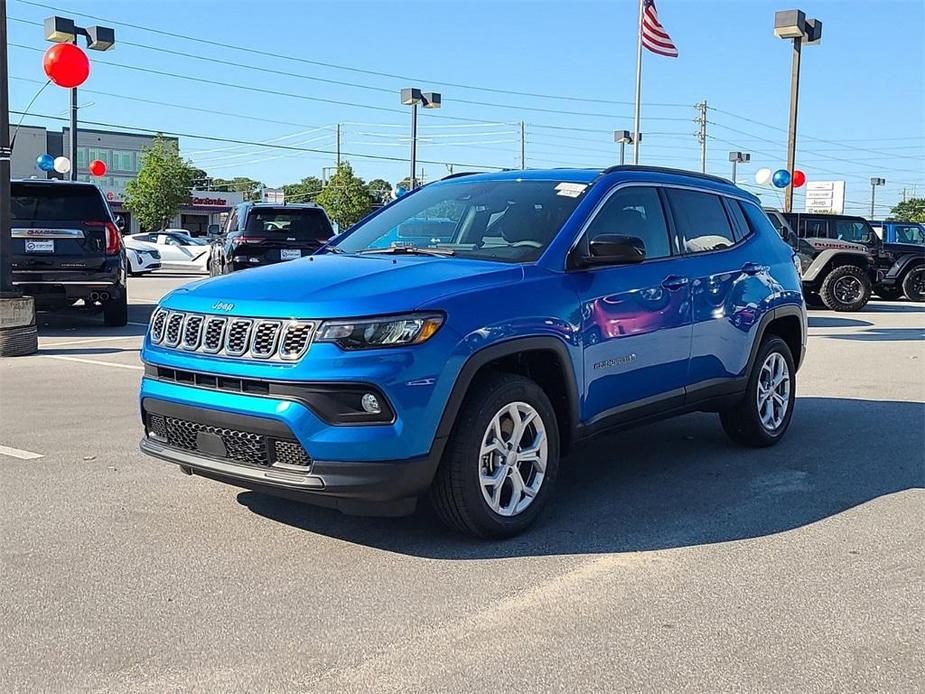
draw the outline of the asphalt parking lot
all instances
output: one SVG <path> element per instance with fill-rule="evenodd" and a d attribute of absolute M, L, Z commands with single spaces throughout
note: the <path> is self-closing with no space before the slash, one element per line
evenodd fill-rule
<path fill-rule="evenodd" d="M 137 353 L 149 314 L 161 295 L 192 276 L 161 275 L 130 280 L 130 325 L 106 330 L 99 318 L 62 314 L 40 316 L 40 354 L 0 362 L 2 506 L 0 691 L 316 691 L 323 692 L 664 691 L 920 691 L 924 680 L 925 546 L 925 304 L 873 302 L 860 314 L 811 313 L 809 354 L 799 377 L 795 417 L 787 439 L 774 449 L 746 450 L 729 444 L 713 415 L 693 415 L 602 439 L 579 450 L 566 462 L 554 507 L 534 529 L 514 540 L 486 545 L 446 532 L 426 510 L 406 519 L 354 518 L 221 485 L 140 455 L 137 392 L 141 369 Z"/>

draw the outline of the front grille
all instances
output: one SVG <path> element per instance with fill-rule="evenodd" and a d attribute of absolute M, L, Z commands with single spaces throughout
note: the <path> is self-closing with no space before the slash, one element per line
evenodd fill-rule
<path fill-rule="evenodd" d="M 262 321 L 255 324 L 251 349 L 251 353 L 253 357 L 264 359 L 268 358 L 276 352 L 277 340 L 281 325 L 278 321 Z"/>
<path fill-rule="evenodd" d="M 201 340 L 201 330 L 203 322 L 203 316 L 191 314 L 186 317 L 183 329 L 182 345 L 183 349 L 190 350 L 195 350 L 199 347 Z"/>
<path fill-rule="evenodd" d="M 230 321 L 227 331 L 225 350 L 230 356 L 243 356 L 247 350 L 252 323 L 249 319 L 234 319 Z"/>
<path fill-rule="evenodd" d="M 313 323 L 295 322 L 290 322 L 286 327 L 284 335 L 279 348 L 280 357 L 287 360 L 295 360 L 300 358 L 308 348 L 313 329 Z"/>
<path fill-rule="evenodd" d="M 147 415 L 148 435 L 174 448 L 216 457 L 216 452 L 214 448 L 204 451 L 200 449 L 200 433 L 220 438 L 224 452 L 223 458 L 245 464 L 264 467 L 272 467 L 274 463 L 284 466 L 296 466 L 307 471 L 311 468 L 312 459 L 298 441 L 273 438 L 262 434 L 225 427 L 220 427 L 158 414 L 152 413 Z"/>
<path fill-rule="evenodd" d="M 203 339 L 203 351 L 210 353 L 217 353 L 222 349 L 223 341 L 227 319 L 223 317 L 210 317 L 206 320 L 206 324 Z"/>
<path fill-rule="evenodd" d="M 149 334 L 151 342 L 167 348 L 178 348 L 188 351 L 220 356 L 266 360 L 296 361 L 302 358 L 311 346 L 315 323 L 310 321 L 228 317 L 217 315 L 205 315 L 159 309 L 152 316 Z"/>
<path fill-rule="evenodd" d="M 179 343 L 184 314 L 180 313 L 170 313 L 167 322 L 164 338 L 165 345 L 171 347 L 176 347 Z"/>
<path fill-rule="evenodd" d="M 159 342 L 163 339 L 164 330 L 168 313 L 164 310 L 157 310 L 152 319 L 150 332 L 152 341 Z"/>

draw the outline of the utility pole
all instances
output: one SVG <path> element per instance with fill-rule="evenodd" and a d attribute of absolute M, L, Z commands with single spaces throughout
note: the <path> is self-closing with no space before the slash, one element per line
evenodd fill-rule
<path fill-rule="evenodd" d="M 707 112 L 708 108 L 706 99 L 695 106 L 699 111 L 699 115 L 696 121 L 699 125 L 697 137 L 701 147 L 701 172 L 706 173 L 707 137 Z"/>
<path fill-rule="evenodd" d="M 336 125 L 336 164 L 338 168 L 341 163 L 341 124 L 338 122 Z"/>
<path fill-rule="evenodd" d="M 525 148 L 525 124 L 522 120 L 520 123 L 520 167 L 523 171 L 526 169 Z"/>

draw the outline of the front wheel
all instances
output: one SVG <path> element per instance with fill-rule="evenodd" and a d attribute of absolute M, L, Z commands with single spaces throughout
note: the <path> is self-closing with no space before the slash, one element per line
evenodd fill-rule
<path fill-rule="evenodd" d="M 783 436 L 789 426 L 792 417 L 795 399 L 796 371 L 791 351 L 784 340 L 776 336 L 769 336 L 763 340 L 747 384 L 747 390 L 741 401 L 720 413 L 721 423 L 728 436 L 739 444 L 755 447 L 766 447 L 777 443 Z"/>
<path fill-rule="evenodd" d="M 859 267 L 852 265 L 844 265 L 832 269 L 821 283 L 819 294 L 822 301 L 829 309 L 839 312 L 848 312 L 859 311 L 868 303 L 871 293 L 871 283 L 866 271 Z"/>
<path fill-rule="evenodd" d="M 431 504 L 445 523 L 464 533 L 480 537 L 500 538 L 512 536 L 526 529 L 542 511 L 552 491 L 558 471 L 559 439 L 556 416 L 551 403 L 543 390 L 532 380 L 516 374 L 494 374 L 476 381 L 460 412 L 430 491 Z"/>
<path fill-rule="evenodd" d="M 910 301 L 921 302 L 925 301 L 925 266 L 920 265 L 908 271 L 903 280 L 902 284 L 903 292 Z"/>

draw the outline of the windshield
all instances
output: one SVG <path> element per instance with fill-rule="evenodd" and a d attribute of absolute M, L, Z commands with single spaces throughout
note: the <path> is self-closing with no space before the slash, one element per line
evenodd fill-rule
<path fill-rule="evenodd" d="M 282 208 L 278 209 L 266 208 L 256 208 L 250 212 L 247 218 L 245 233 L 249 235 L 260 235 L 288 237 L 300 240 L 325 241 L 333 235 L 333 231 L 325 214 L 319 209 Z"/>
<path fill-rule="evenodd" d="M 426 187 L 398 201 L 368 221 L 357 226 L 335 244 L 339 251 L 348 253 L 423 249 L 440 249 L 453 256 L 510 262 L 530 262 L 538 259 L 576 207 L 585 189 L 586 184 L 551 181 L 496 180 L 492 181 L 459 179 Z"/>

